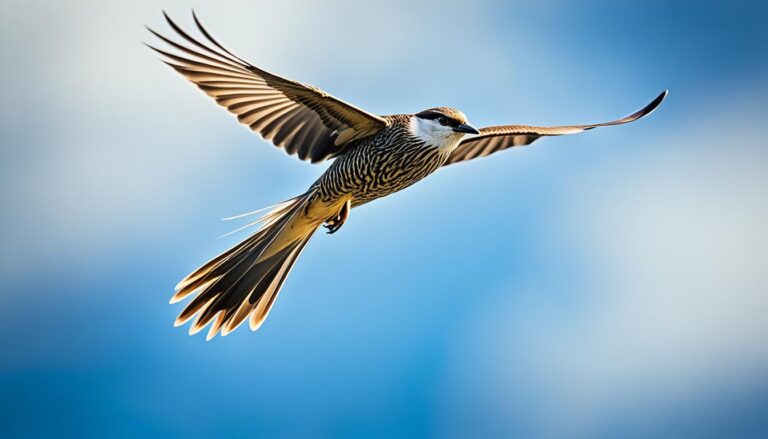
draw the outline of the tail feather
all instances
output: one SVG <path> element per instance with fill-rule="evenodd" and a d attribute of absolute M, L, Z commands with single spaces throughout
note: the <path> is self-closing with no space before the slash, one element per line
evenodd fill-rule
<path fill-rule="evenodd" d="M 277 271 L 276 267 L 283 263 L 286 249 L 266 260 L 259 262 L 255 261 L 251 264 L 241 264 L 231 271 L 233 280 L 224 280 L 224 285 L 231 282 L 225 290 L 219 293 L 216 298 L 200 315 L 197 325 L 204 327 L 220 312 L 229 312 L 231 316 L 236 311 L 240 304 L 251 299 L 250 290 L 257 291 L 265 290 L 264 284 L 268 283 Z"/>
<path fill-rule="evenodd" d="M 247 297 L 239 306 L 230 308 L 234 311 L 225 319 L 225 323 L 222 326 L 221 335 L 225 336 L 234 330 L 247 319 L 250 314 L 259 324 L 250 326 L 255 331 L 265 319 L 274 302 L 280 287 L 297 259 L 301 251 L 311 237 L 311 235 L 306 239 L 297 243 L 285 257 L 280 256 L 281 263 L 275 265 L 268 275 L 263 278 L 251 291 Z M 257 291 L 261 293 L 258 295 L 253 293 Z"/>
<path fill-rule="evenodd" d="M 263 223 L 260 229 L 247 239 L 203 265 L 180 282 L 171 301 L 173 303 L 197 292 L 197 296 L 185 307 L 174 323 L 178 326 L 197 316 L 190 328 L 190 334 L 197 333 L 212 322 L 206 339 L 214 337 L 220 330 L 223 336 L 231 332 L 251 315 L 250 325 L 253 330 L 257 329 L 265 319 L 282 285 L 301 252 L 319 225 L 305 219 L 304 212 L 310 193 L 279 204 L 275 209 L 256 221 Z"/>
<path fill-rule="evenodd" d="M 249 324 L 251 329 L 255 331 L 262 325 L 268 314 L 288 274 L 311 237 L 311 234 L 305 241 L 301 242 L 291 254 L 263 295 L 251 317 Z M 262 306 L 261 302 L 265 304 Z M 233 328 L 226 333 L 234 329 Z"/>
<path fill-rule="evenodd" d="M 238 219 L 254 215 L 268 210 L 273 211 L 285 206 L 297 199 L 298 197 L 293 198 L 274 205 L 269 206 L 249 212 L 244 213 L 228 217 L 222 218 L 222 220 L 227 221 Z"/>
<path fill-rule="evenodd" d="M 276 205 L 276 208 L 249 225 L 254 225 L 262 222 L 262 228 L 244 242 L 224 252 L 194 271 L 182 280 L 176 287 L 176 292 L 171 299 L 170 303 L 176 303 L 192 293 L 196 291 L 216 277 L 224 274 L 234 262 L 235 265 L 255 246 L 262 242 L 259 238 L 267 234 L 270 230 L 270 226 L 289 210 L 290 207 L 294 206 L 299 197 L 298 197 Z"/>

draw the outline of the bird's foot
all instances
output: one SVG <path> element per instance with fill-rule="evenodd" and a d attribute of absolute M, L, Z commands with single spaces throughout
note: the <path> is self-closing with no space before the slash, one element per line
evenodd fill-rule
<path fill-rule="evenodd" d="M 329 231 L 325 232 L 328 234 L 333 234 L 339 230 L 343 224 L 343 222 L 338 222 L 334 219 L 328 219 L 323 226 L 324 227 Z"/>
<path fill-rule="evenodd" d="M 351 207 L 351 200 L 347 200 L 344 204 L 339 212 L 336 216 L 330 218 L 325 221 L 324 227 L 328 229 L 328 234 L 332 234 L 338 231 L 348 218 Z"/>

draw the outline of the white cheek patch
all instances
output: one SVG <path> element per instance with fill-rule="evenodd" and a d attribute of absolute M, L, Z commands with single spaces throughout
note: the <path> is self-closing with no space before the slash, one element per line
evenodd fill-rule
<path fill-rule="evenodd" d="M 410 119 L 410 124 L 409 129 L 412 135 L 428 143 L 432 141 L 433 137 L 430 127 L 426 124 L 429 121 L 413 116 Z"/>
<path fill-rule="evenodd" d="M 425 144 L 442 149 L 452 149 L 457 146 L 462 134 L 454 132 L 452 128 L 441 125 L 435 121 L 412 116 L 410 120 L 409 131 L 416 137 L 425 142 Z"/>

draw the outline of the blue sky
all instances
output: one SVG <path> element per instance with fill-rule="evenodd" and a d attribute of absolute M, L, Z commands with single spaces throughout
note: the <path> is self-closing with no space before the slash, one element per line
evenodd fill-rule
<path fill-rule="evenodd" d="M 0 431 L 5 436 L 63 436 L 410 437 L 758 437 L 768 434 L 768 228 L 768 113 L 768 9 L 763 2 L 424 2 L 216 2 L 0 2 L 0 49 L 3 55 L 0 148 L 0 278 L 0 349 Z M 265 325 L 256 334 L 245 329 L 207 343 L 170 324 L 182 307 L 166 304 L 176 282 L 191 270 L 244 236 L 216 237 L 234 228 L 220 218 L 270 205 L 303 191 L 323 170 L 290 157 L 258 138 L 160 62 L 140 42 L 151 40 L 142 24 L 164 29 L 160 7 L 188 26 L 192 6 L 218 39 L 257 65 L 316 86 L 377 114 L 412 112 L 438 105 L 457 106 L 478 126 L 502 123 L 557 124 L 600 122 L 630 113 L 667 88 L 671 96 L 654 115 L 635 124 L 540 141 L 534 145 L 442 170 L 409 189 L 356 210 L 339 234 L 316 236 L 294 269 Z"/>

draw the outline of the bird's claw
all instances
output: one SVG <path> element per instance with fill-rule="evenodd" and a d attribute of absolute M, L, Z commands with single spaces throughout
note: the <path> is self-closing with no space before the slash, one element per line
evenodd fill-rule
<path fill-rule="evenodd" d="M 351 204 L 349 199 L 343 206 L 337 215 L 325 221 L 324 227 L 328 229 L 327 234 L 332 234 L 336 232 L 340 229 L 347 219 L 351 208 Z"/>
<path fill-rule="evenodd" d="M 343 222 L 333 220 L 329 220 L 322 226 L 328 229 L 327 234 L 333 234 L 339 230 L 343 224 Z"/>

